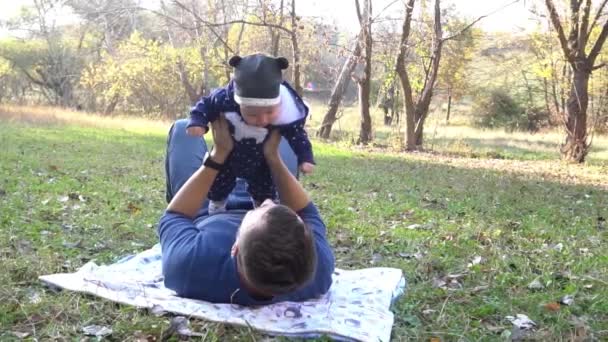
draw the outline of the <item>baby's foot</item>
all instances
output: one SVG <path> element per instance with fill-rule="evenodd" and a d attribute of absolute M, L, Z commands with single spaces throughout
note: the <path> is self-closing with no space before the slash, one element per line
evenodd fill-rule
<path fill-rule="evenodd" d="M 218 213 L 225 212 L 226 210 L 227 200 L 224 200 L 220 201 L 210 201 L 209 204 L 208 209 L 209 215 L 217 214 Z"/>

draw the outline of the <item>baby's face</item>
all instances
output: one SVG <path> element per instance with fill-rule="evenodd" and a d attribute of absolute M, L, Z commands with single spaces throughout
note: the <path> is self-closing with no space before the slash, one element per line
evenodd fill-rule
<path fill-rule="evenodd" d="M 265 127 L 269 125 L 275 121 L 279 115 L 280 111 L 280 104 L 272 106 L 266 106 L 262 107 L 256 106 L 241 106 L 241 113 L 244 120 L 249 125 L 260 127 Z"/>

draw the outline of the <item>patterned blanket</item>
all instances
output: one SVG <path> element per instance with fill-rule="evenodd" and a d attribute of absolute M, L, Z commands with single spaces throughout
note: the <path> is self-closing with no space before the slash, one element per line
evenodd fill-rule
<path fill-rule="evenodd" d="M 294 337 L 313 337 L 325 335 L 337 340 L 352 341 L 389 341 L 394 318 L 389 306 L 404 292 L 406 284 L 401 270 L 392 268 L 373 268 L 349 271 L 336 269 L 333 284 L 329 292 L 320 298 L 300 303 L 286 302 L 260 307 L 245 307 L 228 304 L 215 304 L 203 301 L 177 297 L 174 292 L 164 287 L 161 265 L 161 247 L 157 245 L 152 248 L 136 255 L 128 256 L 113 264 L 105 266 L 99 266 L 92 262 L 85 264 L 75 273 L 56 274 L 39 276 L 43 282 L 69 290 L 87 293 L 120 303 L 204 319 L 211 321 L 250 327 L 266 334 Z"/>

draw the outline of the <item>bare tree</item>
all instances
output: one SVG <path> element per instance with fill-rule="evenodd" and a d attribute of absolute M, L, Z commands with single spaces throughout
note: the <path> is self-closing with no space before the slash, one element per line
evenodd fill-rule
<path fill-rule="evenodd" d="M 571 87 L 566 106 L 565 116 L 566 140 L 561 149 L 562 157 L 569 161 L 583 163 L 590 149 L 590 144 L 588 140 L 587 119 L 589 100 L 589 81 L 592 71 L 601 68 L 605 64 L 595 65 L 596 60 L 608 36 L 608 19 L 606 19 L 596 40 L 590 44 L 591 50 L 587 50 L 592 31 L 601 19 L 608 0 L 602 1 L 593 19 L 591 18 L 592 0 L 569 0 L 569 6 L 570 17 L 567 26 L 571 27 L 567 38 L 565 32 L 564 25 L 553 0 L 544 0 L 552 23 L 556 31 L 564 55 L 572 70 Z"/>
<path fill-rule="evenodd" d="M 82 68 L 83 60 L 81 54 L 83 47 L 84 32 L 82 32 L 77 47 L 67 45 L 61 32 L 56 26 L 54 21 L 48 20 L 49 14 L 63 6 L 63 2 L 59 0 L 34 0 L 32 8 L 34 11 L 32 16 L 22 16 L 11 24 L 12 28 L 27 30 L 30 34 L 30 38 L 39 40 L 42 44 L 41 46 L 29 45 L 27 39 L 14 46 L 0 49 L 0 56 L 11 62 L 12 67 L 20 71 L 40 92 L 48 101 L 56 105 L 65 106 L 74 106 L 74 89 L 77 84 L 79 74 Z"/>
<path fill-rule="evenodd" d="M 433 31 L 430 55 L 430 64 L 425 69 L 422 92 L 415 100 L 414 95 L 406 65 L 406 59 L 408 52 L 408 44 L 411 28 L 412 17 L 415 0 L 409 0 L 406 4 L 406 14 L 403 21 L 399 50 L 395 64 L 396 72 L 399 77 L 403 92 L 404 100 L 404 109 L 406 117 L 406 150 L 416 150 L 422 148 L 423 142 L 424 125 L 429 113 L 429 110 L 438 75 L 439 69 L 444 43 L 459 36 L 487 15 L 481 16 L 467 25 L 462 29 L 454 34 L 444 37 L 442 28 L 440 0 L 434 0 L 433 23 Z"/>
<path fill-rule="evenodd" d="M 184 10 L 191 13 L 195 20 L 197 27 L 204 27 L 210 29 L 218 39 L 222 41 L 227 58 L 229 53 L 234 53 L 235 51 L 228 43 L 226 38 L 229 27 L 234 24 L 267 27 L 282 31 L 290 37 L 293 55 L 292 78 L 295 90 L 302 95 L 303 89 L 301 78 L 301 67 L 299 43 L 298 40 L 299 18 L 296 13 L 296 0 L 291 0 L 290 21 L 291 27 L 287 27 L 279 22 L 279 24 L 267 21 L 263 18 L 259 18 L 261 21 L 251 21 L 243 19 L 230 19 L 226 11 L 224 11 L 224 20 L 209 20 L 192 10 L 181 1 L 177 0 L 173 0 L 173 3 Z M 217 28 L 224 28 L 224 37 L 217 32 Z"/>
<path fill-rule="evenodd" d="M 332 90 L 328 105 L 328 109 L 323 119 L 322 124 L 317 134 L 318 137 L 325 139 L 329 139 L 333 125 L 337 119 L 337 113 L 345 92 L 350 82 L 351 74 L 352 74 L 361 54 L 361 42 L 358 36 L 355 42 L 353 50 L 349 57 L 345 61 L 341 68 L 340 72 Z"/>

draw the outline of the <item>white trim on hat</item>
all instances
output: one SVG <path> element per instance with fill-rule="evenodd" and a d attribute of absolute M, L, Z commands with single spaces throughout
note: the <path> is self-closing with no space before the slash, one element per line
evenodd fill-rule
<path fill-rule="evenodd" d="M 256 98 L 242 97 L 234 94 L 234 99 L 237 104 L 244 106 L 254 106 L 259 107 L 272 106 L 280 103 L 281 99 L 280 95 L 275 98 Z"/>

